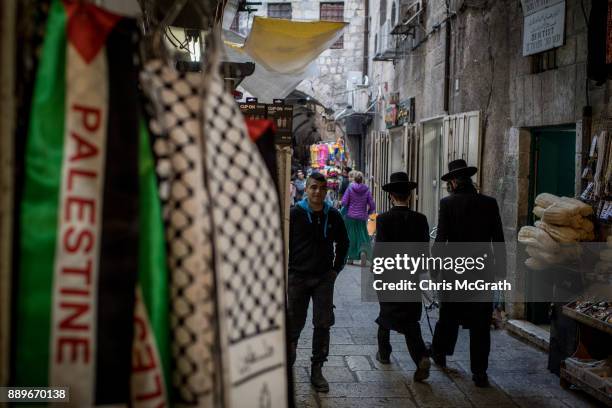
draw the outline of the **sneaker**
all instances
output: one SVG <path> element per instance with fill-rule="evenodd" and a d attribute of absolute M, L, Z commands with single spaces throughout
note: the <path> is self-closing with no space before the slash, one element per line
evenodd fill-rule
<path fill-rule="evenodd" d="M 483 388 L 485 388 L 490 387 L 490 383 L 489 383 L 487 374 L 483 374 L 474 374 L 472 378 L 476 387 Z"/>
<path fill-rule="evenodd" d="M 413 379 L 416 382 L 420 382 L 428 378 L 430 374 L 430 370 L 431 364 L 430 359 L 427 357 L 422 357 L 414 374 Z"/>
<path fill-rule="evenodd" d="M 380 354 L 380 352 L 377 352 L 375 357 L 377 361 L 381 363 L 386 365 L 391 364 L 390 359 L 389 357 L 383 358 Z"/>

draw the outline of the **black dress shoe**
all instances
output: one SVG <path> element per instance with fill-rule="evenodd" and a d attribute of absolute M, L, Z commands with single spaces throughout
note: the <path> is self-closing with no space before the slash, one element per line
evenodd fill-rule
<path fill-rule="evenodd" d="M 490 387 L 490 383 L 489 383 L 487 374 L 474 374 L 472 378 L 476 387 L 483 388 L 485 388 Z"/>
<path fill-rule="evenodd" d="M 433 360 L 436 365 L 442 368 L 447 368 L 446 355 L 439 353 L 432 353 L 432 355 L 431 355 Z"/>
<path fill-rule="evenodd" d="M 377 361 L 381 363 L 386 365 L 391 364 L 390 359 L 390 357 L 383 358 L 380 354 L 380 352 L 377 352 L 375 357 Z"/>
<path fill-rule="evenodd" d="M 328 381 L 324 377 L 322 373 L 322 363 L 314 363 L 311 367 L 311 383 L 317 392 L 321 392 L 325 393 L 329 392 L 329 386 Z"/>

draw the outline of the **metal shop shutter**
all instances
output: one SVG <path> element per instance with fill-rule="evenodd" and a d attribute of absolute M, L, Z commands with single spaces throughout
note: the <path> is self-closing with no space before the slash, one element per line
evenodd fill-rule
<path fill-rule="evenodd" d="M 453 160 L 460 159 L 465 159 L 469 166 L 475 166 L 480 168 L 481 154 L 481 120 L 480 111 L 473 111 L 449 116 L 445 117 L 443 121 L 442 159 L 441 168 L 444 173 L 448 168 L 448 163 Z M 476 183 L 480 184 L 480 171 L 475 178 Z"/>

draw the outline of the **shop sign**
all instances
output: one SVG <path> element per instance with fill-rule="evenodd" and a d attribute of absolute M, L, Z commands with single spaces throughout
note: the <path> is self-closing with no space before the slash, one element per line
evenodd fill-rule
<path fill-rule="evenodd" d="M 526 56 L 542 52 L 553 48 L 562 46 L 564 41 L 565 17 L 565 0 L 522 0 L 524 16 L 523 41 L 523 56 Z"/>
<path fill-rule="evenodd" d="M 261 120 L 267 118 L 267 109 L 266 104 L 259 103 L 255 100 L 254 102 L 240 103 L 239 107 L 244 117 L 249 120 Z"/>
<path fill-rule="evenodd" d="M 415 119 L 415 98 L 410 98 L 400 102 L 398 106 L 397 113 L 397 125 L 400 126 L 407 123 L 414 123 Z"/>
<path fill-rule="evenodd" d="M 288 105 L 281 101 L 282 103 L 267 104 L 267 118 L 275 122 L 276 128 L 276 144 L 285 145 L 290 145 L 292 141 L 292 133 L 293 127 L 292 123 L 293 117 L 293 105 Z M 274 101 L 278 103 L 278 100 Z"/>
<path fill-rule="evenodd" d="M 385 120 L 386 126 L 387 128 L 391 128 L 397 126 L 397 117 L 398 112 L 397 105 L 395 104 L 391 104 L 387 106 L 385 113 Z"/>

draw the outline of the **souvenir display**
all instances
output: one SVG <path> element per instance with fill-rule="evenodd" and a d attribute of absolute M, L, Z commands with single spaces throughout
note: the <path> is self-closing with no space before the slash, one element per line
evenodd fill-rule
<path fill-rule="evenodd" d="M 273 180 L 255 144 L 249 139 L 243 118 L 233 99 L 223 88 L 223 82 L 211 64 L 204 79 L 197 73 L 180 74 L 160 61 L 152 61 L 143 75 L 143 84 L 155 108 L 151 123 L 157 134 L 156 149 L 161 189 L 169 193 L 166 201 L 171 282 L 173 349 L 176 364 L 173 374 L 174 386 L 178 392 L 178 403 L 207 405 L 214 401 L 223 401 L 224 406 L 242 406 L 240 401 L 272 400 L 274 406 L 283 406 L 287 400 L 286 363 L 284 336 L 284 273 L 278 196 Z"/>
<path fill-rule="evenodd" d="M 51 3 L 42 53 L 37 74 L 26 150 L 24 192 L 21 204 L 18 289 L 15 315 L 15 384 L 22 386 L 70 386 L 70 401 L 74 406 L 129 405 L 134 401 L 148 402 L 145 390 L 153 391 L 155 405 L 166 404 L 166 381 L 168 377 L 165 299 L 165 269 L 158 194 L 150 188 L 154 178 L 151 165 L 148 136 L 143 130 L 137 82 L 139 68 L 135 63 L 139 37 L 136 21 L 109 13 L 86 2 L 63 2 L 56 0 Z M 146 367 L 141 366 L 145 349 L 149 360 Z"/>

